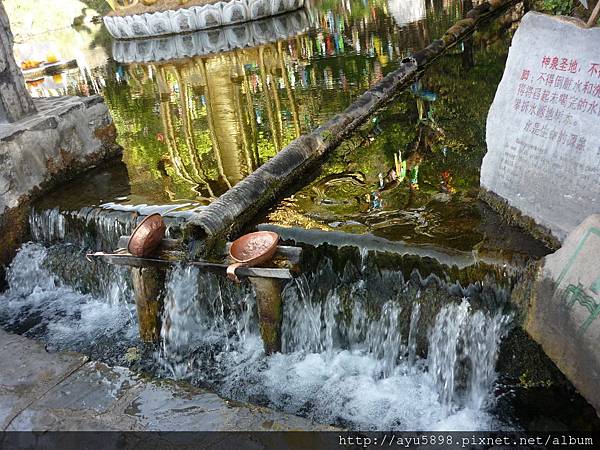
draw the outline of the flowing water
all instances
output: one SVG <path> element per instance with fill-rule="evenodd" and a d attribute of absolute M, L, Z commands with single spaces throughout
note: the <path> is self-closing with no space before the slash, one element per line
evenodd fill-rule
<path fill-rule="evenodd" d="M 407 269 L 404 261 L 382 264 L 375 253 L 363 249 L 347 258 L 347 252 L 306 247 L 303 275 L 285 286 L 281 353 L 265 356 L 258 328 L 257 307 L 253 289 L 182 265 L 167 274 L 160 344 L 140 343 L 129 271 L 85 260 L 85 252 L 115 249 L 120 236 L 128 234 L 144 215 L 159 211 L 167 217 L 169 237 L 178 237 L 183 222 L 281 150 L 298 135 L 317 127 L 396 67 L 399 60 L 438 37 L 465 12 L 460 1 L 347 0 L 343 2 L 315 1 L 307 11 L 277 23 L 265 23 L 266 30 L 287 22 L 294 25 L 275 40 L 188 58 L 159 57 L 149 61 L 136 60 L 142 49 L 126 43 L 107 44 L 101 36 L 94 36 L 94 52 L 114 57 L 110 61 L 29 86 L 36 95 L 101 92 L 110 108 L 124 152 L 123 162 L 102 168 L 46 197 L 32 209 L 29 220 L 32 241 L 21 248 L 8 270 L 8 287 L 0 296 L 0 323 L 5 329 L 44 341 L 49 350 L 77 350 L 105 362 L 164 377 L 187 380 L 230 398 L 273 407 L 327 424 L 365 430 L 488 430 L 519 426 L 498 409 L 500 384 L 496 370 L 501 341 L 512 327 L 508 301 L 513 280 L 504 275 L 506 267 L 488 273 L 474 269 L 478 279 L 459 280 L 459 276 Z M 317 181 L 281 204 L 264 220 L 273 223 L 381 236 L 400 243 L 433 244 L 454 255 L 502 254 L 499 260 L 543 255 L 546 249 L 500 223 L 476 201 L 479 165 L 484 149 L 482 125 L 505 59 L 509 40 L 499 37 L 513 25 L 512 17 L 494 29 L 483 31 L 435 65 L 427 76 L 331 155 Z M 410 164 L 407 182 L 399 186 L 385 178 L 400 152 Z M 162 41 L 165 49 L 177 49 L 173 39 Z"/>
<path fill-rule="evenodd" d="M 143 368 L 157 374 L 210 387 L 226 397 L 266 405 L 325 423 L 361 429 L 494 429 L 503 426 L 493 414 L 495 369 L 500 340 L 510 327 L 510 315 L 504 313 L 506 294 L 501 290 L 492 295 L 472 286 L 462 289 L 459 294 L 435 277 L 404 279 L 402 273 L 384 270 L 374 275 L 369 255 L 347 264 L 341 272 L 335 269 L 331 259 L 325 258 L 319 266 L 287 285 L 284 290 L 283 353 L 265 357 L 258 329 L 255 299 L 251 287 L 233 285 L 218 276 L 200 273 L 195 268 L 180 266 L 168 273 L 160 346 L 149 349 Z M 9 270 L 9 289 L 0 296 L 0 321 L 6 329 L 45 341 L 52 350 L 80 350 L 113 363 L 125 362 L 127 348 L 138 346 L 136 317 L 126 272 L 113 268 L 100 290 L 85 294 L 77 286 L 82 276 L 76 273 L 61 281 L 52 271 L 69 251 L 76 254 L 74 246 L 57 245 L 48 247 L 32 243 L 23 246 Z M 106 343 L 117 341 L 120 345 L 108 347 Z"/>

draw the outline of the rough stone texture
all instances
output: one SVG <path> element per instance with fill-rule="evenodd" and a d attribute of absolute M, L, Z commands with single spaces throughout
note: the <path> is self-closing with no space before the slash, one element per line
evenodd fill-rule
<path fill-rule="evenodd" d="M 330 428 L 317 425 L 305 419 L 273 411 L 269 409 L 225 400 L 213 393 L 185 384 L 166 381 L 146 381 L 124 368 L 112 368 L 97 362 L 87 362 L 82 355 L 66 353 L 47 353 L 42 344 L 0 330 L 0 360 L 5 362 L 0 370 L 0 418 L 2 430 L 15 431 L 102 431 L 106 430 L 167 431 L 217 431 L 322 430 Z"/>
<path fill-rule="evenodd" d="M 600 60 L 597 49 L 600 45 L 600 29 L 583 29 L 576 21 L 530 12 L 524 18 L 513 40 L 504 75 L 488 117 L 487 132 L 488 152 L 484 159 L 481 174 L 481 187 L 500 196 L 500 201 L 490 201 L 491 205 L 507 213 L 501 200 L 516 210 L 512 218 L 526 228 L 541 234 L 546 230 L 548 244 L 563 240 L 587 215 L 600 211 L 600 149 L 598 145 L 600 130 L 597 125 L 600 117 Z"/>
<path fill-rule="evenodd" d="M 120 154 L 121 148 L 115 143 L 116 131 L 108 110 L 101 97 L 64 97 L 35 100 L 38 112 L 12 124 L 0 124 L 0 290 L 4 285 L 5 267 L 9 263 L 27 232 L 27 218 L 29 201 L 61 183 L 74 177 L 86 170 L 105 160 Z"/>
<path fill-rule="evenodd" d="M 306 33 L 310 28 L 313 18 L 304 10 L 298 10 L 282 16 L 271 17 L 258 21 L 225 26 L 217 30 L 206 30 L 190 33 L 133 40 L 114 40 L 112 50 L 112 56 L 115 61 L 128 64 L 139 62 L 143 63 L 167 61 L 214 54 L 255 46 L 290 39 L 297 35 Z"/>
<path fill-rule="evenodd" d="M 15 122 L 27 115 L 35 112 L 35 108 L 31 98 L 25 86 L 24 79 L 21 71 L 15 61 L 13 53 L 13 37 L 10 28 L 10 24 L 3 3 L 0 1 L 0 123 L 7 122 Z"/>
<path fill-rule="evenodd" d="M 598 346 L 600 339 L 600 215 L 596 214 L 589 217 L 568 236 L 561 249 L 545 258 L 531 287 L 525 289 L 526 293 L 520 295 L 527 312 L 523 327 L 542 347 L 547 354 L 580 392 L 596 409 L 600 414 L 600 350 Z"/>
<path fill-rule="evenodd" d="M 107 108 L 100 96 L 92 97 L 62 97 L 36 100 L 38 113 L 27 117 L 16 123 L 0 125 L 0 204 L 0 214 L 9 208 L 18 206 L 23 197 L 29 196 L 36 189 L 43 189 L 72 176 L 79 171 L 119 153 L 120 149 L 115 143 L 115 129 Z"/>

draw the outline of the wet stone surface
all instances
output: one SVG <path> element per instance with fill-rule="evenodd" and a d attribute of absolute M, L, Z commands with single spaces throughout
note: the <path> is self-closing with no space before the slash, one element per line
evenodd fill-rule
<path fill-rule="evenodd" d="M 227 401 L 210 392 L 184 384 L 165 381 L 148 382 L 124 368 L 113 368 L 98 362 L 88 362 L 84 356 L 74 353 L 48 353 L 40 343 L 0 331 L 0 359 L 13 362 L 4 365 L 0 375 L 0 418 L 3 430 L 49 430 L 66 431 L 121 430 L 199 431 L 206 430 L 311 430 L 327 428 L 313 424 L 308 420 L 273 411 L 265 408 Z"/>

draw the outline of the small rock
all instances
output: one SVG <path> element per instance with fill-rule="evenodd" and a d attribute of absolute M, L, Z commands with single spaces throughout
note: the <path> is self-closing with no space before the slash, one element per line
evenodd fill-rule
<path fill-rule="evenodd" d="M 136 347 L 129 347 L 125 355 L 125 358 L 127 362 L 132 363 L 139 361 L 141 358 L 141 354 L 140 350 Z"/>

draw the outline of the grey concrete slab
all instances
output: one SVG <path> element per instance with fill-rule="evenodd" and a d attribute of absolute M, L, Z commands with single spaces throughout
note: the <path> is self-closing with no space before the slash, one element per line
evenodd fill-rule
<path fill-rule="evenodd" d="M 18 431 L 32 430 L 39 431 L 99 431 L 103 430 L 136 431 L 234 431 L 303 430 L 330 429 L 302 418 L 278 412 L 267 408 L 226 400 L 211 392 L 183 383 L 166 380 L 149 380 L 124 368 L 108 366 L 98 362 L 89 362 L 81 355 L 69 353 L 47 353 L 42 344 L 0 330 L 0 360 L 7 361 L 0 369 L 0 417 L 3 429 Z"/>
<path fill-rule="evenodd" d="M 527 317 L 524 324 L 526 331 L 541 345 L 545 352 L 580 392 L 596 409 L 600 414 L 600 349 L 598 345 L 600 338 L 600 215 L 596 214 L 589 217 L 569 235 L 561 249 L 545 258 L 535 281 L 527 306 Z"/>
<path fill-rule="evenodd" d="M 4 430 L 15 417 L 23 410 L 70 375 L 85 363 L 85 357 L 81 355 L 65 353 L 49 356 L 42 344 L 0 331 L 0 359 L 3 363 L 0 369 L 0 425 Z"/>

